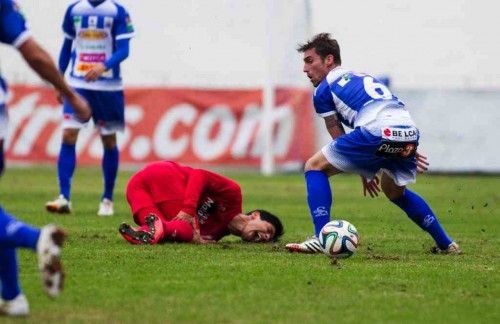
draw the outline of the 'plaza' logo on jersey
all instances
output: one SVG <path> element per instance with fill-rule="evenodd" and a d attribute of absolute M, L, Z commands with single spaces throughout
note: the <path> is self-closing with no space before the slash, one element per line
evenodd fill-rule
<path fill-rule="evenodd" d="M 107 38 L 108 34 L 106 31 L 98 30 L 83 30 L 78 33 L 78 37 L 79 37 L 83 39 L 91 39 L 89 40 L 103 39 Z"/>
<path fill-rule="evenodd" d="M 416 144 L 410 143 L 386 142 L 381 145 L 377 150 L 377 155 L 390 156 L 399 156 L 403 158 L 407 158 L 414 155 L 416 151 Z M 403 146 L 400 145 L 403 144 Z"/>

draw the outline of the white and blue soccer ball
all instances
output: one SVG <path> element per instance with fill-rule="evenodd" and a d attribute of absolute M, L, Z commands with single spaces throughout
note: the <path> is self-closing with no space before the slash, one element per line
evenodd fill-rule
<path fill-rule="evenodd" d="M 343 220 L 334 220 L 327 223 L 321 230 L 318 238 L 324 253 L 328 256 L 336 258 L 347 258 L 354 254 L 359 244 L 359 235 L 354 225 L 347 221 Z"/>

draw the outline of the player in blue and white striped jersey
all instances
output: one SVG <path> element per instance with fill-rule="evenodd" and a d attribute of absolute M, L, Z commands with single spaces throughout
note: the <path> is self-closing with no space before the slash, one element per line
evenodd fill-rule
<path fill-rule="evenodd" d="M 87 99 L 91 107 L 93 120 L 100 133 L 104 149 L 102 164 L 104 183 L 104 189 L 97 214 L 101 216 L 113 216 L 113 194 L 119 163 L 119 152 L 117 147 L 116 132 L 124 129 L 124 98 L 122 81 L 120 71 L 120 63 L 129 56 L 129 41 L 134 35 L 134 29 L 129 14 L 123 6 L 111 0 L 81 0 L 69 5 L 65 14 L 62 26 L 65 38 L 61 51 L 59 61 L 59 70 L 64 73 L 69 68 L 68 81 L 75 90 Z M 71 191 L 71 181 L 76 165 L 76 153 L 75 148 L 79 131 L 85 124 L 74 118 L 73 108 L 71 104 L 65 101 L 64 106 L 63 137 L 58 162 L 59 197 L 52 201 L 47 202 L 46 207 L 49 212 L 66 213 L 71 211 L 70 195 Z"/>
<path fill-rule="evenodd" d="M 348 70 L 341 66 L 340 48 L 336 40 L 326 33 L 316 35 L 313 39 L 299 47 L 298 51 L 303 53 L 304 71 L 316 89 L 313 96 L 314 107 L 318 115 L 324 118 L 326 126 L 333 140 L 310 158 L 305 165 L 305 175 L 307 190 L 307 199 L 311 215 L 315 228 L 315 236 L 305 242 L 287 244 L 288 250 L 296 252 L 311 253 L 322 252 L 317 238 L 321 229 L 330 219 L 330 211 L 333 201 L 328 177 L 344 172 L 356 173 L 362 176 L 364 195 L 377 196 L 380 190 L 377 172 L 382 171 L 380 187 L 389 200 L 402 209 L 412 221 L 431 235 L 437 245 L 436 252 L 457 254 L 461 252 L 459 247 L 445 232 L 434 213 L 424 199 L 414 192 L 406 188 L 407 184 L 416 182 L 416 173 L 425 171 L 428 165 L 425 157 L 417 153 L 419 132 L 404 104 L 381 82 L 369 75 Z M 343 125 L 354 129 L 346 135 Z"/>
<path fill-rule="evenodd" d="M 40 229 L 33 227 L 18 220 L 0 207 L 0 315 L 17 316 L 24 316 L 29 314 L 29 304 L 20 287 L 16 252 L 16 248 L 26 248 L 37 252 L 39 259 L 39 265 L 45 290 L 51 296 L 57 296 L 62 288 L 64 276 L 60 260 L 61 249 L 65 236 L 62 230 L 53 225 L 47 225 Z M 68 86 L 47 52 L 41 48 L 28 31 L 25 21 L 16 4 L 11 0 L 0 0 L 0 42 L 16 47 L 27 63 L 44 79 L 50 82 L 74 107 L 78 118 L 87 121 L 90 117 L 90 109 L 85 101 Z M 0 142 L 3 142 L 7 127 L 6 98 L 6 85 L 2 78 L 0 89 Z"/>

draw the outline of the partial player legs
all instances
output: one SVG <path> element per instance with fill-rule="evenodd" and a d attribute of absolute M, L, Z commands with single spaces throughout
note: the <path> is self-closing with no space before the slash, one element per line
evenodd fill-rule
<path fill-rule="evenodd" d="M 329 176 L 342 172 L 333 167 L 324 156 L 320 150 L 311 158 L 306 162 L 305 169 L 305 177 L 307 192 L 307 200 L 311 216 L 315 230 L 315 236 L 301 243 L 290 243 L 285 246 L 290 252 L 311 253 L 318 253 L 322 252 L 319 242 L 317 238 L 324 225 L 330 221 L 330 212 L 333 202 L 332 193 L 329 181 Z"/>
<path fill-rule="evenodd" d="M 111 134 L 107 135 L 100 135 L 103 143 L 104 151 L 102 162 L 102 169 L 104 181 L 104 190 L 98 212 L 98 216 L 111 216 L 114 214 L 113 205 L 113 195 L 119 164 L 119 153 L 116 142 L 116 134 Z"/>
<path fill-rule="evenodd" d="M 403 186 L 397 186 L 394 182 L 385 172 L 382 177 L 382 189 L 387 197 L 407 214 L 410 219 L 422 229 L 431 235 L 440 250 L 446 250 L 451 246 L 453 241 L 446 233 L 439 222 L 436 216 L 427 203 L 422 197 Z"/>

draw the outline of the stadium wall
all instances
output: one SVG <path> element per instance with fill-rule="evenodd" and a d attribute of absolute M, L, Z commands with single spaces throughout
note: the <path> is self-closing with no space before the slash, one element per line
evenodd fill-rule
<path fill-rule="evenodd" d="M 459 171 L 500 172 L 500 161 L 491 148 L 500 131 L 494 127 L 500 120 L 500 60 L 500 43 L 494 41 L 500 22 L 494 15 L 500 8 L 500 4 L 488 0 L 468 1 L 445 0 L 437 2 L 432 0 L 394 2 L 389 0 L 345 2 L 293 0 L 251 0 L 175 1 L 153 0 L 144 1 L 122 0 L 131 13 L 138 35 L 132 42 L 131 56 L 123 65 L 127 95 L 163 90 L 170 95 L 177 95 L 180 88 L 196 92 L 208 90 L 227 92 L 234 91 L 235 96 L 247 91 L 256 93 L 252 104 L 260 108 L 262 99 L 255 91 L 261 89 L 271 74 L 273 83 L 282 89 L 299 90 L 298 101 L 302 101 L 303 92 L 311 89 L 301 72 L 301 61 L 295 50 L 296 45 L 315 33 L 325 31 L 330 32 L 341 42 L 344 66 L 378 75 L 385 74 L 390 76 L 398 96 L 405 101 L 422 131 L 421 150 L 429 156 L 434 171 Z M 50 102 L 47 94 L 36 100 L 29 94 L 44 92 L 39 79 L 26 66 L 14 51 L 3 46 L 0 50 L 2 72 L 11 84 L 18 84 L 20 89 L 35 86 L 21 96 L 32 100 L 31 113 L 50 106 L 51 131 L 42 147 L 25 145 L 21 153 L 29 147 L 41 152 L 51 147 L 44 159 L 52 161 L 58 146 L 55 123 L 62 118 L 55 102 Z M 72 1 L 60 0 L 47 1 L 19 0 L 28 18 L 33 34 L 56 58 L 62 39 L 60 24 L 66 5 Z M 28 134 L 23 127 L 32 127 L 31 118 L 16 120 L 19 111 L 14 87 L 11 104 L 11 135 Z M 17 161 L 26 159 L 18 156 L 21 136 L 8 139 L 8 158 Z M 140 103 L 129 101 L 127 123 L 138 117 L 134 107 L 143 107 L 142 114 L 150 115 L 146 98 Z M 316 119 L 317 132 L 315 149 L 321 147 L 327 139 L 321 121 Z M 99 151 L 97 143 L 91 153 L 81 148 L 81 161 L 91 163 Z M 209 103 L 193 105 L 199 117 Z M 299 109 L 293 104 L 293 114 L 310 110 L 310 104 Z M 303 121 L 311 121 L 311 115 L 295 115 Z M 159 111 L 165 113 L 173 106 L 166 104 Z M 235 111 L 233 117 L 240 123 L 241 112 Z M 164 156 L 152 154 L 140 161 Z M 156 119 L 161 117 L 155 107 L 152 112 Z M 246 161 L 253 166 L 257 157 Z M 210 136 L 217 136 L 218 125 Z M 309 132 L 310 128 L 294 130 Z M 268 47 L 270 38 L 274 47 Z M 293 95 L 287 102 L 294 102 Z"/>

